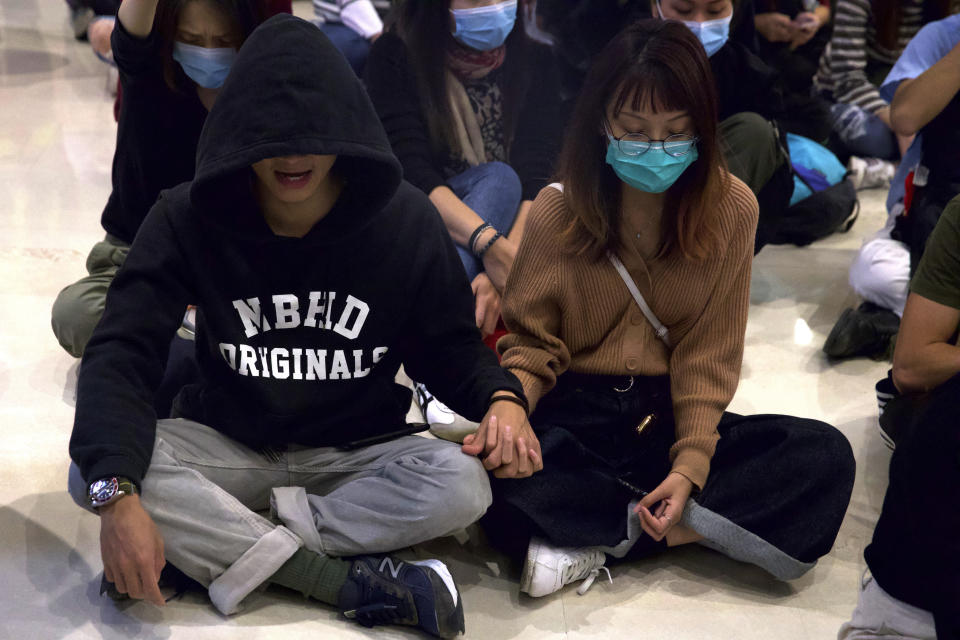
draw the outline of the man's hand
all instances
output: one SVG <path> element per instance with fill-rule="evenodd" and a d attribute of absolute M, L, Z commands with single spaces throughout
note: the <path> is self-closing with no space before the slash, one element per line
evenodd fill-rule
<path fill-rule="evenodd" d="M 671 472 L 661 484 L 641 500 L 635 509 L 640 519 L 643 530 L 655 540 L 660 541 L 666 536 L 669 530 L 680 522 L 686 503 L 693 488 L 693 483 L 687 478 L 678 472 Z M 656 505 L 655 511 L 649 510 Z"/>
<path fill-rule="evenodd" d="M 776 12 L 765 13 L 757 14 L 754 19 L 756 28 L 764 38 L 770 42 L 791 42 L 795 35 L 794 30 L 795 28 L 789 16 Z"/>
<path fill-rule="evenodd" d="M 115 502 L 99 509 L 101 520 L 100 545 L 106 579 L 114 584 L 119 592 L 128 594 L 131 598 L 142 599 L 162 607 L 166 603 L 158 587 L 160 573 L 165 564 L 163 540 L 155 524 L 141 505 L 139 495 L 130 495 L 121 498 Z"/>
<path fill-rule="evenodd" d="M 508 401 L 499 401 L 492 404 L 476 433 L 466 436 L 462 449 L 465 454 L 481 457 L 485 468 L 499 478 L 517 478 L 528 477 L 543 468 L 540 444 L 528 420 L 523 407 Z M 500 390 L 497 394 L 506 394 Z"/>
<path fill-rule="evenodd" d="M 501 304 L 501 297 L 486 273 L 481 273 L 472 281 L 471 286 L 475 299 L 475 321 L 484 338 L 491 334 L 495 331 L 500 316 Z"/>

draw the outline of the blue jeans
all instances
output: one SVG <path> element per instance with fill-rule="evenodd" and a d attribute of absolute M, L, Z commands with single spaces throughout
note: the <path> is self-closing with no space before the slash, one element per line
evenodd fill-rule
<path fill-rule="evenodd" d="M 852 154 L 863 157 L 872 157 L 884 159 L 897 159 L 899 155 L 898 144 L 894 133 L 879 117 L 854 105 L 839 103 L 831 106 L 830 113 L 832 121 L 832 127 Z"/>
<path fill-rule="evenodd" d="M 370 42 L 344 24 L 326 22 L 318 26 L 344 56 L 359 78 L 361 77 L 370 49 Z"/>
<path fill-rule="evenodd" d="M 503 162 L 493 161 L 473 167 L 449 179 L 446 184 L 455 194 L 483 220 L 505 235 L 511 230 L 522 198 L 522 190 L 520 180 L 513 168 Z M 456 246 L 470 282 L 485 270 L 483 265 L 468 248 Z"/>

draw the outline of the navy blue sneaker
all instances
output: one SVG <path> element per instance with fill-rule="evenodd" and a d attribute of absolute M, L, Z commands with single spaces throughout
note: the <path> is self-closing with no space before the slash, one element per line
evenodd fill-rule
<path fill-rule="evenodd" d="M 404 561 L 392 556 L 362 556 L 354 559 L 347 581 L 340 591 L 339 607 L 344 616 L 367 627 L 384 624 L 395 624 L 415 626 L 437 637 L 452 638 L 464 631 L 464 619 L 462 603 L 455 583 L 447 567 L 440 560 Z"/>

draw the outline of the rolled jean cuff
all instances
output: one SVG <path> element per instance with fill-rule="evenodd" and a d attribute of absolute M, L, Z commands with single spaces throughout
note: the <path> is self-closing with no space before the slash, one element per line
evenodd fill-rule
<path fill-rule="evenodd" d="M 703 537 L 699 544 L 717 551 L 733 559 L 757 565 L 767 571 L 779 580 L 787 581 L 799 578 L 815 566 L 816 562 L 804 562 L 792 557 L 777 547 L 719 514 L 701 506 L 692 498 L 687 501 L 683 516 L 683 524 Z"/>
<path fill-rule="evenodd" d="M 278 526 L 263 536 L 225 571 L 211 583 L 208 589 L 210 599 L 217 610 L 227 616 L 239 612 L 241 601 L 263 584 L 300 548 L 302 542 L 294 533 L 282 526 Z"/>
<path fill-rule="evenodd" d="M 321 554 L 325 554 L 320 536 L 313 518 L 313 514 L 307 499 L 305 488 L 301 487 L 276 487 L 272 489 L 270 502 L 271 514 L 284 523 L 286 527 L 301 539 L 304 547 L 309 550 Z"/>

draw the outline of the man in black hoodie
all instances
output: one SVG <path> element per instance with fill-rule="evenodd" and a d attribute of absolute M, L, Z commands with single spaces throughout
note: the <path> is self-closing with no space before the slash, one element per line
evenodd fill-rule
<path fill-rule="evenodd" d="M 208 588 L 212 603 L 224 614 L 234 613 L 246 596 L 266 582 L 290 587 L 336 607 L 363 624 L 408 623 L 445 638 L 463 631 L 462 603 L 450 574 L 439 560 L 412 563 L 364 554 L 387 552 L 456 531 L 476 520 L 491 502 L 484 466 L 451 443 L 403 435 L 411 393 L 393 382 L 400 365 L 463 415 L 515 427 L 514 435 L 529 434 L 521 387 L 483 344 L 473 321 L 472 298 L 463 268 L 439 216 L 424 195 L 406 183 L 367 95 L 338 51 L 314 26 L 290 16 L 277 16 L 259 27 L 245 44 L 201 133 L 194 181 L 166 191 L 148 215 L 108 295 L 105 314 L 84 353 L 72 442 L 71 493 L 77 502 L 100 513 L 104 579 L 117 592 L 163 604 L 156 582 L 166 560 Z M 175 402 L 175 419 L 157 421 L 152 402 L 170 343 L 188 301 L 198 306 L 197 356 L 203 381 L 185 388 Z M 507 473 L 529 474 L 541 466 L 534 437 L 532 447 Z M 511 459 L 494 451 L 490 459 Z"/>

